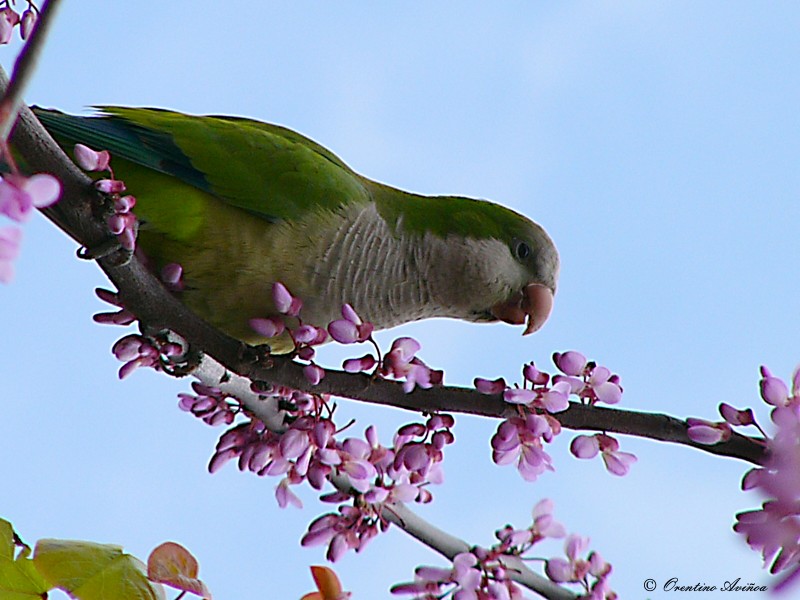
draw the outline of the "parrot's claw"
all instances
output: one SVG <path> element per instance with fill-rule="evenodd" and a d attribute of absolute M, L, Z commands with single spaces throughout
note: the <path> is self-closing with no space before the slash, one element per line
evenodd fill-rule
<path fill-rule="evenodd" d="M 86 260 L 96 260 L 112 258 L 114 266 L 122 266 L 128 264 L 133 256 L 133 252 L 123 247 L 116 236 L 108 239 L 92 247 L 81 246 L 76 253 L 79 258 Z"/>
<path fill-rule="evenodd" d="M 246 362 L 255 364 L 255 362 L 266 368 L 271 368 L 273 364 L 271 357 L 271 347 L 267 344 L 254 345 L 241 344 L 239 350 L 239 358 Z"/>

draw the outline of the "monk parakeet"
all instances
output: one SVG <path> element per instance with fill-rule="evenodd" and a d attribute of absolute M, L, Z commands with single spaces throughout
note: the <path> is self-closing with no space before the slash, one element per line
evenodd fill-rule
<path fill-rule="evenodd" d="M 308 323 L 323 326 L 339 317 L 342 304 L 349 303 L 362 317 L 381 329 L 428 317 L 449 317 L 474 322 L 500 321 L 525 325 L 525 335 L 539 329 L 550 315 L 559 271 L 558 252 L 544 228 L 510 209 L 487 201 L 451 196 L 425 196 L 402 191 L 359 175 L 330 151 L 300 134 L 280 126 L 237 117 L 188 115 L 161 109 L 102 107 L 98 116 L 82 117 L 36 108 L 37 117 L 68 151 L 76 143 L 111 151 L 114 173 L 137 199 L 135 212 L 140 221 L 139 245 L 156 269 L 173 262 L 183 266 L 182 301 L 212 324 L 248 343 L 269 343 L 276 352 L 290 350 L 289 339 L 264 339 L 248 326 L 251 318 L 277 315 L 270 290 L 277 280 L 303 301 L 302 318 Z"/>

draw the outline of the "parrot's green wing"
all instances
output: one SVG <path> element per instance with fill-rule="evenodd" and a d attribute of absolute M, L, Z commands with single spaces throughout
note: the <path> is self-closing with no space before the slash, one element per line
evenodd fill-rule
<path fill-rule="evenodd" d="M 117 168 L 118 159 L 167 175 L 244 210 L 270 220 L 294 220 L 307 216 L 309 211 L 337 209 L 348 204 L 369 201 L 369 194 L 361 179 L 334 154 L 306 137 L 282 127 L 237 117 L 193 116 L 166 110 L 100 106 L 101 116 L 79 117 L 35 107 L 36 115 L 64 147 L 79 142 L 99 150 L 109 150 L 112 155 L 112 167 Z M 128 173 L 123 164 L 119 177 L 126 180 Z"/>

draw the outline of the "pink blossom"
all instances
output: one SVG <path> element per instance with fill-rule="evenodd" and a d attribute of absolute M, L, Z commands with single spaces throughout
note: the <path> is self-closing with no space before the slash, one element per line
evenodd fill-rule
<path fill-rule="evenodd" d="M 612 374 L 606 367 L 596 366 L 592 371 L 589 377 L 588 385 L 593 391 L 598 401 L 610 404 L 616 404 L 621 400 L 622 390 Z"/>
<path fill-rule="evenodd" d="M 344 319 L 332 321 L 328 326 L 328 331 L 333 339 L 344 344 L 349 344 L 367 341 L 370 337 L 375 327 L 371 323 L 363 322 L 359 316 L 350 304 L 343 304 L 341 312 Z"/>
<path fill-rule="evenodd" d="M 269 318 L 254 318 L 249 320 L 249 324 L 252 330 L 266 338 L 271 338 L 281 334 L 285 329 L 284 322 L 279 318 L 271 317 Z"/>
<path fill-rule="evenodd" d="M 27 40 L 35 25 L 38 19 L 38 15 L 37 12 L 29 8 L 23 12 L 20 27 L 20 32 L 22 40 Z"/>
<path fill-rule="evenodd" d="M 518 470 L 524 479 L 528 481 L 533 481 L 546 470 L 553 470 L 550 457 L 542 448 L 543 439 L 552 435 L 552 430 L 546 418 L 540 415 L 530 414 L 524 419 L 516 417 L 501 422 L 496 433 L 491 440 L 491 445 L 493 449 L 492 458 L 495 463 L 502 465 L 516 461 Z"/>
<path fill-rule="evenodd" d="M 292 331 L 292 335 L 296 343 L 301 344 L 319 344 L 324 342 L 327 337 L 327 333 L 325 330 L 312 325 L 308 325 L 304 324 Z"/>
<path fill-rule="evenodd" d="M 476 377 L 473 383 L 474 387 L 480 392 L 484 394 L 491 395 L 503 393 L 507 386 L 506 382 L 502 377 L 494 380 L 488 380 L 480 377 Z"/>
<path fill-rule="evenodd" d="M 730 438 L 732 431 L 730 425 L 726 422 L 717 423 L 695 418 L 688 418 L 686 421 L 688 426 L 687 431 L 688 437 L 693 441 L 700 444 L 711 445 L 726 441 Z"/>
<path fill-rule="evenodd" d="M 384 358 L 381 371 L 384 376 L 392 376 L 398 379 L 406 378 L 402 386 L 406 393 L 410 393 L 415 387 L 428 388 L 441 383 L 442 372 L 431 369 L 413 355 L 422 347 L 416 340 L 406 337 L 395 339 L 390 350 Z"/>
<path fill-rule="evenodd" d="M 160 274 L 161 280 L 171 289 L 177 291 L 183 288 L 183 284 L 182 280 L 183 270 L 182 266 L 178 263 L 169 263 L 162 268 Z"/>
<path fill-rule="evenodd" d="M 93 315 L 93 321 L 105 324 L 128 325 L 136 321 L 136 316 L 126 309 L 116 293 L 98 287 L 95 291 L 96 295 L 103 301 L 121 308 L 119 312 L 101 313 Z"/>
<path fill-rule="evenodd" d="M 310 442 L 308 432 L 300 430 L 296 428 L 289 428 L 281 437 L 278 446 L 282 457 L 291 460 L 298 458 L 308 447 Z"/>
<path fill-rule="evenodd" d="M 431 370 L 423 363 L 416 361 L 406 367 L 405 380 L 402 385 L 404 392 L 409 394 L 416 387 L 427 389 L 432 387 L 433 383 L 431 375 Z"/>
<path fill-rule="evenodd" d="M 129 213 L 114 213 L 107 218 L 107 225 L 111 231 L 116 235 L 122 234 L 124 230 L 132 226 L 135 222 L 135 217 Z"/>
<path fill-rule="evenodd" d="M 614 475 L 623 476 L 627 474 L 632 464 L 637 461 L 637 457 L 630 453 L 619 451 L 619 442 L 614 438 L 605 434 L 596 434 L 598 440 L 603 460 L 608 471 Z"/>
<path fill-rule="evenodd" d="M 581 459 L 590 459 L 600 453 L 607 469 L 610 473 L 620 476 L 627 474 L 631 465 L 638 459 L 633 454 L 619 451 L 619 442 L 614 438 L 605 434 L 596 434 L 591 436 L 583 435 L 576 436 L 571 442 L 570 450 L 573 455 Z"/>
<path fill-rule="evenodd" d="M 126 195 L 124 196 L 116 197 L 113 202 L 114 206 L 114 210 L 120 213 L 126 213 L 131 211 L 135 206 L 136 202 L 136 198 L 131 195 Z"/>
<path fill-rule="evenodd" d="M 762 397 L 765 402 L 774 406 L 783 406 L 788 402 L 789 396 L 789 391 L 785 383 L 779 378 L 772 376 L 768 369 L 762 365 L 761 370 L 763 378 L 760 381 L 760 392 Z"/>
<path fill-rule="evenodd" d="M 591 363 L 580 353 L 572 351 L 562 353 L 554 353 L 553 358 L 556 365 L 564 374 L 555 375 L 552 379 L 554 383 L 568 384 L 569 392 L 590 403 L 603 402 L 610 404 L 618 403 L 621 399 L 623 392 L 618 375 L 612 374 L 608 368 Z"/>
<path fill-rule="evenodd" d="M 303 370 L 304 375 L 309 382 L 313 385 L 317 385 L 324 378 L 325 374 L 324 369 L 315 364 L 309 364 L 304 367 Z"/>
<path fill-rule="evenodd" d="M 553 515 L 554 507 L 554 502 L 546 498 L 538 502 L 532 510 L 533 524 L 531 528 L 534 541 L 545 538 L 560 538 L 565 536 L 566 532 L 563 525 L 554 519 Z"/>
<path fill-rule="evenodd" d="M 587 557 L 583 558 L 589 544 L 589 539 L 570 533 L 565 542 L 564 549 L 566 560 L 562 558 L 553 558 L 546 561 L 545 574 L 553 581 L 557 583 L 581 582 L 587 587 L 589 580 L 589 575 L 597 579 L 592 585 L 593 592 L 590 598 L 600 600 L 608 598 L 616 598 L 616 594 L 609 589 L 605 579 L 611 572 L 611 565 L 605 562 L 597 552 L 590 552 Z"/>
<path fill-rule="evenodd" d="M 157 370 L 163 370 L 162 364 L 172 356 L 176 356 L 182 354 L 182 349 L 179 345 L 166 341 L 154 338 L 150 338 L 134 334 L 119 339 L 112 348 L 112 351 L 117 358 L 125 363 L 119 370 L 119 378 L 123 379 L 129 375 L 138 368 L 143 366 L 153 368 Z"/>
<path fill-rule="evenodd" d="M 20 23 L 21 19 L 19 14 L 8 6 L 1 11 L 0 11 L 3 15 L 9 22 L 12 26 L 16 26 Z"/>
<path fill-rule="evenodd" d="M 522 591 L 510 578 L 514 574 L 503 565 L 502 559 L 510 555 L 526 559 L 525 552 L 546 537 L 564 537 L 565 533 L 563 527 L 552 519 L 552 501 L 542 500 L 533 510 L 534 524 L 526 530 L 514 530 L 509 524 L 495 533 L 500 543 L 490 548 L 474 547 L 469 551 L 455 555 L 451 569 L 425 566 L 415 568 L 415 581 L 391 586 L 392 594 L 413 594 L 420 600 L 431 600 L 442 598 L 477 600 L 523 600 Z M 554 558 L 545 562 L 545 572 L 554 582 L 580 582 L 586 591 L 591 590 L 591 595 L 581 596 L 595 600 L 613 600 L 617 596 L 606 583 L 612 567 L 596 552 L 591 552 L 584 558 L 584 554 L 588 546 L 588 539 L 573 534 L 567 537 L 564 546 L 566 558 Z"/>
<path fill-rule="evenodd" d="M 373 368 L 377 362 L 374 356 L 367 354 L 359 358 L 348 359 L 343 362 L 343 369 L 347 372 L 353 373 L 358 372 L 367 371 Z"/>
<path fill-rule="evenodd" d="M 772 419 L 777 427 L 774 437 L 768 441 L 768 457 L 763 469 L 749 471 L 742 484 L 746 488 L 758 487 L 767 497 L 761 509 L 738 514 L 734 530 L 746 536 L 748 544 L 753 548 L 761 551 L 765 564 L 773 561 L 769 570 L 773 573 L 788 571 L 788 575 L 779 585 L 784 588 L 792 584 L 800 568 L 800 408 L 798 404 L 798 382 L 797 369 L 793 375 L 792 396 L 788 397 L 788 390 L 781 380 L 772 376 L 766 368 L 762 367 L 761 393 L 765 401 L 776 406 L 772 413 Z"/>
<path fill-rule="evenodd" d="M 421 349 L 421 344 L 412 338 L 406 337 L 402 337 L 395 340 L 392 345 L 390 351 L 384 359 L 385 366 L 390 372 L 395 371 L 402 371 L 410 362 L 416 353 Z"/>
<path fill-rule="evenodd" d="M 110 195 L 122 193 L 126 190 L 126 186 L 124 182 L 120 180 L 110 179 L 102 179 L 95 181 L 95 188 L 101 193 Z"/>
<path fill-rule="evenodd" d="M 74 155 L 76 163 L 83 169 L 87 171 L 103 171 L 108 169 L 110 160 L 110 153 L 106 150 L 100 151 L 96 151 L 82 144 L 76 144 L 74 148 Z"/>
<path fill-rule="evenodd" d="M 128 251 L 134 251 L 138 225 L 136 217 L 131 211 L 136 203 L 136 199 L 133 195 L 118 196 L 125 188 L 124 182 L 108 179 L 95 182 L 97 189 L 110 196 L 113 201 L 114 212 L 107 216 L 106 223 L 110 231 L 116 235 L 121 246 Z M 176 292 L 183 288 L 181 283 L 171 284 L 167 282 L 168 287 Z M 170 266 L 166 273 L 171 276 L 175 275 L 174 267 Z M 88 157 L 86 161 L 91 161 L 93 157 Z M 100 162 L 106 159 L 99 157 Z M 178 279 L 181 273 L 177 273 Z M 87 148 L 88 152 L 93 152 Z"/>
<path fill-rule="evenodd" d="M 4 214 L 16 222 L 24 222 L 28 220 L 34 208 L 43 208 L 51 205 L 57 201 L 61 192 L 61 184 L 53 175 L 39 173 L 29 177 L 12 174 L 7 174 L 0 179 L 0 214 Z M 0 22 L 4 21 L 0 17 Z"/>
<path fill-rule="evenodd" d="M 535 400 L 536 400 L 539 394 L 535 391 L 522 388 L 508 388 L 503 394 L 504 401 L 511 404 L 517 404 L 526 405 L 530 404 Z"/>
<path fill-rule="evenodd" d="M 739 410 L 724 402 L 720 404 L 719 409 L 721 415 L 728 424 L 736 426 L 743 426 L 756 424 L 752 409 Z"/>
<path fill-rule="evenodd" d="M 578 435 L 572 441 L 570 445 L 570 450 L 573 455 L 581 459 L 589 459 L 595 457 L 599 452 L 600 447 L 599 442 L 596 436 Z"/>
<path fill-rule="evenodd" d="M 761 477 L 764 472 L 764 469 L 758 468 L 753 468 L 746 472 L 741 483 L 741 490 L 746 491 L 758 487 L 761 483 Z"/>
<path fill-rule="evenodd" d="M 565 382 L 561 381 L 556 383 L 548 390 L 540 395 L 539 399 L 543 408 L 551 413 L 561 412 L 569 407 L 569 385 Z"/>
<path fill-rule="evenodd" d="M 376 535 L 379 522 L 373 508 L 369 505 L 361 506 L 343 506 L 339 508 L 339 514 L 330 513 L 318 518 L 309 525 L 308 531 L 301 540 L 301 545 L 306 546 L 322 544 L 329 542 L 327 558 L 333 562 L 339 559 L 349 549 L 360 550 Z"/>
<path fill-rule="evenodd" d="M 13 279 L 14 273 L 14 263 L 19 253 L 22 231 L 14 227 L 4 227 L 0 229 L 0 282 L 4 283 L 8 283 Z"/>
<path fill-rule="evenodd" d="M 527 529 L 515 530 L 508 525 L 502 529 L 495 532 L 495 536 L 500 540 L 500 544 L 497 548 L 498 551 L 505 552 L 516 550 L 515 554 L 522 554 L 533 545 L 546 538 L 562 538 L 567 534 L 562 524 L 555 520 L 552 513 L 554 505 L 551 499 L 543 499 L 536 504 L 532 511 L 533 522 Z"/>
<path fill-rule="evenodd" d="M 566 560 L 559 558 L 552 558 L 546 562 L 545 573 L 551 580 L 557 583 L 561 583 L 575 581 L 573 566 Z"/>
<path fill-rule="evenodd" d="M 294 317 L 298 316 L 302 306 L 302 301 L 298 298 L 294 297 L 284 285 L 279 282 L 275 282 L 272 287 L 272 295 L 275 308 L 279 313 Z"/>
<path fill-rule="evenodd" d="M 578 377 L 582 376 L 584 370 L 587 365 L 587 358 L 580 353 L 575 351 L 569 351 L 562 353 L 553 353 L 553 360 L 556 366 L 564 373 L 571 376 Z"/>
<path fill-rule="evenodd" d="M 276 498 L 280 507 L 283 508 L 291 504 L 297 508 L 302 508 L 302 500 L 292 492 L 289 487 L 289 479 L 284 477 L 276 488 L 276 493 L 275 491 Z"/>
<path fill-rule="evenodd" d="M 353 323 L 347 320 L 337 320 L 331 322 L 328 326 L 328 331 L 331 337 L 337 342 L 345 344 L 351 344 L 359 341 L 359 336 L 357 326 Z"/>
<path fill-rule="evenodd" d="M 9 7 L 5 7 L 0 13 L 0 44 L 9 44 L 13 34 L 13 29 L 20 20 L 19 15 Z"/>
<path fill-rule="evenodd" d="M 214 426 L 222 424 L 231 424 L 237 415 L 238 402 L 217 388 L 206 386 L 194 381 L 191 386 L 197 395 L 183 393 L 179 394 L 179 409 L 190 412 L 208 424 Z"/>
<path fill-rule="evenodd" d="M 523 368 L 523 378 L 535 385 L 547 385 L 550 378 L 549 374 L 538 370 L 535 366 L 533 362 L 526 364 Z"/>

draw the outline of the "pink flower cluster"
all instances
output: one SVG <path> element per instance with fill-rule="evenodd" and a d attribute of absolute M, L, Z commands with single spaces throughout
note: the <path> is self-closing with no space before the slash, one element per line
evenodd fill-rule
<path fill-rule="evenodd" d="M 313 522 L 301 543 L 305 545 L 328 544 L 328 557 L 335 561 L 348 549 L 358 550 L 388 524 L 380 518 L 383 503 L 390 502 L 429 502 L 432 498 L 428 486 L 442 481 L 440 465 L 444 447 L 453 442 L 453 417 L 433 414 L 425 423 L 414 423 L 401 427 L 396 434 L 393 448 L 381 446 L 374 427 L 367 427 L 364 438 L 337 439 L 337 429 L 328 415 L 327 397 L 282 387 L 274 387 L 257 393 L 280 403 L 288 412 L 287 427 L 283 432 L 270 431 L 259 419 L 252 418 L 229 429 L 221 436 L 208 468 L 213 473 L 229 461 L 236 459 L 239 469 L 253 472 L 258 475 L 283 476 L 276 489 L 276 498 L 281 508 L 291 504 L 301 507 L 301 501 L 289 487 L 306 482 L 314 489 L 322 490 L 333 477 L 344 478 L 349 491 L 334 491 L 321 496 L 322 501 L 336 503 L 352 502 L 352 506 L 341 505 L 336 513 L 326 514 Z M 212 424 L 246 411 L 218 390 L 197 384 L 194 388 L 198 395 L 181 394 L 181 407 Z"/>
<path fill-rule="evenodd" d="M 218 388 L 208 386 L 193 381 L 192 386 L 195 394 L 182 393 L 178 394 L 179 400 L 179 409 L 191 413 L 211 426 L 233 423 L 234 419 L 241 409 L 239 401 L 235 398 L 223 392 Z"/>
<path fill-rule="evenodd" d="M 580 583 L 587 593 L 581 597 L 593 600 L 613 600 L 617 598 L 616 593 L 611 590 L 607 579 L 612 569 L 611 565 L 605 562 L 598 552 L 592 551 L 583 559 L 582 555 L 588 550 L 589 539 L 571 533 L 566 539 L 564 546 L 565 558 L 553 558 L 546 561 L 545 574 L 553 581 L 557 583 Z"/>
<path fill-rule="evenodd" d="M 312 546 L 328 544 L 326 558 L 334 563 L 345 554 L 348 549 L 353 549 L 357 552 L 363 550 L 368 542 L 380 532 L 386 531 L 389 525 L 388 521 L 381 517 L 381 508 L 373 504 L 361 504 L 355 503 L 351 505 L 341 505 L 338 509 L 338 513 L 328 513 L 317 518 L 310 524 L 307 532 L 300 541 L 302 546 Z"/>
<path fill-rule="evenodd" d="M 0 44 L 7 44 L 11 41 L 14 29 L 18 25 L 20 29 L 20 36 L 22 40 L 27 40 L 33 28 L 39 17 L 39 9 L 29 0 L 27 9 L 21 15 L 15 11 L 7 4 L 0 12 Z"/>
<path fill-rule="evenodd" d="M 0 178 L 0 213 L 19 223 L 23 223 L 27 221 L 35 208 L 43 208 L 51 205 L 57 201 L 61 192 L 61 187 L 59 181 L 49 174 L 37 174 L 30 177 L 25 177 L 19 174 L 9 173 Z M 22 234 L 21 230 L 15 227 L 2 227 L 0 231 L 0 283 L 8 283 L 14 278 L 14 263 L 19 253 Z M 0 15 L 0 24 L 4 19 Z"/>
<path fill-rule="evenodd" d="M 180 345 L 158 336 L 148 337 L 136 334 L 130 334 L 117 341 L 112 348 L 112 352 L 117 359 L 125 363 L 119 370 L 119 378 L 123 379 L 140 367 L 149 367 L 159 371 L 165 370 L 165 366 L 171 363 L 172 359 L 183 354 L 183 349 Z"/>
<path fill-rule="evenodd" d="M 332 321 L 328 326 L 328 331 L 333 339 L 342 344 L 348 344 L 365 342 L 371 339 L 374 327 L 371 323 L 362 321 L 362 320 L 350 304 L 343 304 L 341 311 L 343 319 Z"/>
<path fill-rule="evenodd" d="M 382 361 L 380 372 L 382 376 L 403 379 L 403 388 L 406 393 L 410 393 L 416 386 L 426 389 L 443 384 L 443 372 L 429 367 L 414 355 L 422 348 L 418 341 L 408 337 L 401 337 L 394 341 L 389 351 Z"/>
<path fill-rule="evenodd" d="M 554 470 L 552 465 L 551 458 L 543 448 L 543 442 L 550 442 L 561 430 L 561 425 L 557 420 L 548 414 L 528 414 L 524 416 L 514 417 L 501 422 L 491 440 L 492 454 L 492 461 L 499 465 L 511 464 L 516 461 L 518 471 L 526 481 L 535 481 L 538 476 L 547 470 Z"/>
<path fill-rule="evenodd" d="M 500 465 L 516 462 L 517 468 L 524 479 L 532 482 L 544 471 L 553 469 L 550 457 L 543 448 L 544 443 L 550 443 L 561 431 L 561 424 L 552 414 L 568 409 L 570 396 L 575 396 L 581 401 L 590 404 L 619 402 L 622 394 L 619 377 L 606 368 L 588 360 L 579 352 L 554 353 L 553 360 L 560 373 L 552 376 L 540 370 L 531 362 L 523 367 L 523 387 L 509 387 L 503 378 L 491 380 L 476 377 L 474 385 L 480 392 L 494 395 L 502 393 L 505 402 L 519 406 L 520 415 L 501 422 L 491 441 L 493 462 Z M 636 458 L 633 454 L 620 452 L 618 442 L 609 435 L 599 434 L 594 436 L 577 436 L 572 444 L 573 454 L 579 458 L 591 458 L 601 453 L 608 470 L 616 475 L 624 475 Z"/>
<path fill-rule="evenodd" d="M 328 543 L 327 557 L 334 562 L 348 549 L 360 551 L 371 538 L 389 526 L 380 516 L 385 503 L 414 501 L 425 504 L 433 499 L 427 486 L 442 482 L 442 474 L 439 463 L 443 460 L 442 449 L 454 439 L 450 430 L 454 421 L 449 415 L 434 415 L 424 423 L 414 423 L 401 427 L 395 435 L 393 448 L 387 448 L 379 444 L 373 426 L 365 431 L 366 441 L 350 438 L 342 442 L 343 461 L 337 472 L 350 475 L 350 482 L 357 495 L 349 494 L 339 491 L 323 496 L 323 500 L 333 502 L 353 501 L 352 506 L 340 506 L 337 513 L 329 513 L 314 521 L 301 541 L 304 547 Z M 369 473 L 370 480 L 364 485 L 353 485 L 352 468 L 348 469 L 346 462 L 347 455 L 364 461 L 357 468 Z"/>
<path fill-rule="evenodd" d="M 110 177 L 95 181 L 95 188 L 110 198 L 113 208 L 106 221 L 109 228 L 117 237 L 122 247 L 131 252 L 135 249 L 137 226 L 135 215 L 131 212 L 137 200 L 131 195 L 121 195 L 126 189 L 125 183 L 114 178 L 113 171 L 110 166 L 110 155 L 108 151 L 96 151 L 82 144 L 76 144 L 74 151 L 75 163 L 85 170 L 94 172 L 109 171 Z"/>
<path fill-rule="evenodd" d="M 553 360 L 556 366 L 562 373 L 553 376 L 536 368 L 532 362 L 523 367 L 524 386 L 520 388 L 510 388 L 503 379 L 491 380 L 476 378 L 474 384 L 479 391 L 488 394 L 503 394 L 505 402 L 526 406 L 530 409 L 540 409 L 550 413 L 556 413 L 568 408 L 570 396 L 574 395 L 580 400 L 589 404 L 600 402 L 615 404 L 621 400 L 622 392 L 619 376 L 611 373 L 609 369 L 587 360 L 580 352 L 568 351 L 563 353 L 554 353 Z"/>
<path fill-rule="evenodd" d="M 415 600 L 438 600 L 449 597 L 455 600 L 522 600 L 522 590 L 512 579 L 502 559 L 506 557 L 521 557 L 535 545 L 545 539 L 563 538 L 566 534 L 564 526 L 553 518 L 553 502 L 545 499 L 536 504 L 532 512 L 533 522 L 527 529 L 514 529 L 508 525 L 494 533 L 500 542 L 488 549 L 477 547 L 454 557 L 452 568 L 447 569 L 424 566 L 415 569 L 415 581 L 392 586 L 391 593 L 399 595 L 413 595 Z M 567 537 L 565 548 L 567 559 L 555 558 L 545 561 L 545 574 L 555 583 L 581 583 L 587 593 L 586 597 L 596 600 L 614 600 L 616 595 L 608 586 L 607 579 L 611 571 L 611 566 L 603 561 L 598 553 L 592 551 L 585 560 L 581 556 L 589 541 L 574 534 Z"/>
<path fill-rule="evenodd" d="M 390 593 L 398 595 L 413 595 L 415 600 L 438 600 L 449 597 L 455 600 L 523 600 L 522 589 L 511 580 L 505 567 L 485 550 L 481 548 L 476 548 L 469 552 L 464 552 L 454 556 L 452 568 L 448 569 L 425 566 L 418 567 L 415 571 L 415 581 L 393 585 Z"/>
<path fill-rule="evenodd" d="M 564 526 L 553 517 L 554 504 L 552 500 L 544 499 L 536 504 L 532 511 L 533 522 L 527 529 L 513 529 L 509 524 L 494 533 L 500 542 L 495 548 L 505 554 L 520 556 L 526 552 L 535 544 L 547 538 L 559 539 L 564 537 L 566 533 Z"/>
<path fill-rule="evenodd" d="M 304 368 L 304 374 L 311 385 L 317 385 L 325 376 L 325 370 L 314 362 L 315 352 L 313 346 L 324 344 L 329 336 L 339 343 L 348 344 L 368 342 L 378 348 L 372 336 L 374 327 L 371 323 L 363 321 L 350 304 L 344 304 L 341 309 L 342 319 L 335 320 L 328 324 L 327 329 L 304 323 L 300 317 L 302 300 L 296 297 L 280 282 L 276 282 L 272 287 L 273 303 L 278 312 L 297 321 L 297 327 L 288 327 L 283 317 L 251 318 L 249 324 L 254 331 L 267 338 L 277 337 L 287 331 L 294 343 L 296 357 L 309 362 Z M 432 369 L 416 356 L 421 347 L 417 341 L 405 336 L 394 341 L 390 350 L 383 359 L 376 359 L 372 353 L 361 357 L 344 360 L 343 369 L 352 373 L 369 371 L 378 366 L 377 372 L 380 376 L 403 380 L 403 387 L 407 394 L 416 387 L 427 388 L 441 384 L 444 379 L 442 371 Z"/>
<path fill-rule="evenodd" d="M 119 308 L 119 310 L 114 312 L 109 312 L 97 313 L 93 315 L 93 319 L 96 323 L 126 326 L 131 324 L 137 320 L 134 314 L 125 308 L 124 304 L 117 294 L 109 290 L 101 288 L 96 288 L 95 293 L 101 300 Z"/>
<path fill-rule="evenodd" d="M 786 571 L 786 576 L 775 588 L 783 588 L 800 581 L 800 366 L 793 372 L 791 392 L 783 380 L 772 375 L 768 368 L 761 366 L 760 390 L 762 399 L 773 408 L 771 418 L 777 429 L 775 435 L 767 441 L 768 457 L 763 468 L 756 468 L 746 474 L 742 483 L 743 489 L 759 489 L 767 498 L 760 509 L 738 513 L 734 530 L 744 535 L 751 548 L 761 551 L 765 564 L 771 563 L 770 572 L 774 574 Z"/>
<path fill-rule="evenodd" d="M 283 315 L 297 320 L 298 325 L 293 328 L 288 328 L 283 318 L 270 317 L 266 318 L 252 318 L 249 322 L 251 328 L 257 333 L 267 338 L 275 337 L 287 332 L 292 338 L 295 348 L 295 354 L 303 360 L 308 361 L 303 370 L 306 378 L 312 385 L 317 385 L 325 376 L 325 370 L 313 361 L 316 353 L 314 346 L 322 344 L 329 338 L 326 330 L 317 326 L 303 323 L 300 314 L 302 307 L 302 300 L 292 295 L 282 283 L 277 282 L 272 285 L 273 303 L 277 311 Z"/>
<path fill-rule="evenodd" d="M 753 425 L 760 429 L 754 417 L 752 409 L 737 409 L 726 403 L 721 403 L 718 409 L 724 421 L 715 422 L 697 418 L 687 418 L 687 434 L 690 439 L 698 444 L 711 445 L 728 441 L 732 433 L 732 426 L 744 426 Z"/>
<path fill-rule="evenodd" d="M 553 360 L 558 369 L 562 371 L 563 375 L 558 374 L 553 377 L 553 384 L 566 383 L 569 387 L 569 392 L 589 404 L 595 404 L 601 402 L 608 404 L 617 404 L 621 399 L 623 391 L 619 376 L 611 373 L 609 369 L 585 358 L 581 353 L 574 351 L 568 351 L 563 353 L 554 353 Z"/>

